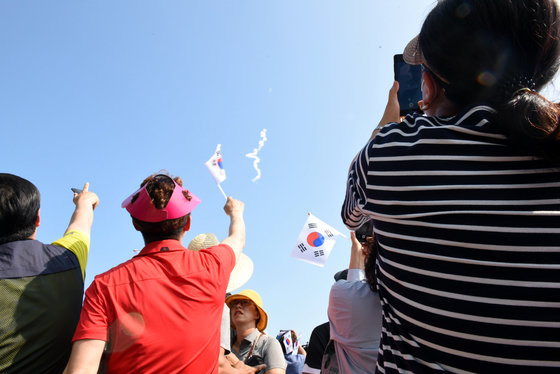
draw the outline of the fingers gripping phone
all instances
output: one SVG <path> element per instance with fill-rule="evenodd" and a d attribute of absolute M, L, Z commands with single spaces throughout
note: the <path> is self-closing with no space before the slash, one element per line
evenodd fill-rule
<path fill-rule="evenodd" d="M 403 116 L 414 111 L 421 112 L 418 103 L 422 98 L 421 84 L 422 80 L 422 72 L 421 65 L 411 65 L 406 63 L 403 58 L 402 54 L 398 54 L 394 56 L 394 70 L 395 80 L 399 82 L 398 98 L 400 109 L 400 115 Z"/>
<path fill-rule="evenodd" d="M 361 243 L 366 243 L 367 241 L 367 237 L 369 237 L 373 236 L 373 220 L 370 219 L 370 220 L 364 223 L 355 231 L 356 239 Z"/>

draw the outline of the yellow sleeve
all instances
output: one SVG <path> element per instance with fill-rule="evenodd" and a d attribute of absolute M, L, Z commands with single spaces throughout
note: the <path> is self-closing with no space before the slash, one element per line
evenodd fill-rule
<path fill-rule="evenodd" d="M 85 279 L 85 270 L 87 263 L 90 241 L 89 237 L 81 231 L 77 230 L 73 230 L 68 232 L 61 238 L 52 243 L 53 244 L 67 249 L 76 255 L 79 262 L 82 274 L 82 278 Z"/>

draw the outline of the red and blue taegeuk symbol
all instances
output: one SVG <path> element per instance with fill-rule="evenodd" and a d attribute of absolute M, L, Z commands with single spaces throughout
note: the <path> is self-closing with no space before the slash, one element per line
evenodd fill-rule
<path fill-rule="evenodd" d="M 222 158 L 220 158 L 222 157 L 218 158 L 217 163 L 220 169 L 223 169 Z"/>
<path fill-rule="evenodd" d="M 313 247 L 320 247 L 325 241 L 325 239 L 323 235 L 318 232 L 311 232 L 307 237 L 307 243 Z"/>

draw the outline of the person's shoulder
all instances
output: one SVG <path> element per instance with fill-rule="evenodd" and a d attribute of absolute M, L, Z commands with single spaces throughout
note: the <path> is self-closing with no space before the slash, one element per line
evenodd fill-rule
<path fill-rule="evenodd" d="M 312 330 L 311 337 L 326 337 L 328 341 L 328 339 L 330 332 L 330 326 L 328 321 L 318 325 Z"/>
<path fill-rule="evenodd" d="M 369 284 L 366 280 L 339 280 L 331 286 L 330 295 L 330 299 L 340 299 L 344 303 L 345 303 L 354 298 L 362 299 L 366 297 L 375 297 L 378 293 L 372 290 Z"/>
<path fill-rule="evenodd" d="M 331 289 L 360 289 L 364 287 L 370 287 L 365 279 L 346 280 L 342 279 L 342 280 L 335 281 L 331 287 Z"/>
<path fill-rule="evenodd" d="M 26 255 L 33 255 L 39 253 L 45 252 L 49 247 L 57 247 L 52 244 L 46 244 L 38 240 L 32 239 L 26 239 L 24 240 L 19 240 L 7 242 L 0 244 L 0 253 L 7 253 L 15 255 L 19 253 L 27 251 Z"/>
<path fill-rule="evenodd" d="M 227 244 L 222 243 L 203 249 L 202 249 L 199 251 L 200 253 L 209 252 L 213 253 L 218 252 L 232 252 L 233 254 L 233 249 Z"/>
<path fill-rule="evenodd" d="M 270 349 L 274 349 L 278 348 L 282 353 L 282 348 L 279 341 L 274 337 L 265 333 L 264 333 L 261 338 L 263 340 L 263 344 L 268 347 L 274 347 Z"/>
<path fill-rule="evenodd" d="M 0 261 L 4 266 L 2 273 L 2 278 L 17 278 L 58 273 L 77 268 L 79 268 L 78 260 L 75 255 L 71 254 L 66 248 L 52 244 L 46 244 L 36 240 L 24 240 L 8 242 L 0 245 Z"/>
<path fill-rule="evenodd" d="M 283 351 L 279 341 L 274 337 L 265 333 L 262 333 L 257 344 L 259 346 L 258 350 L 263 353 L 262 354 L 268 369 L 272 369 L 276 368 L 285 369 L 287 365 Z"/>
<path fill-rule="evenodd" d="M 117 265 L 106 271 L 95 276 L 93 282 L 99 285 L 114 286 L 123 283 L 130 283 L 130 279 L 125 275 L 131 273 L 130 268 L 134 262 L 139 261 L 140 258 L 134 257 L 126 261 Z"/>
<path fill-rule="evenodd" d="M 342 294 L 346 294 L 351 290 L 356 287 L 355 282 L 351 281 L 343 280 L 339 280 L 332 284 L 330 291 L 331 296 L 335 295 L 334 296 Z"/>
<path fill-rule="evenodd" d="M 274 337 L 265 332 L 259 332 L 260 335 L 261 333 L 261 339 L 264 341 L 276 341 L 278 340 Z"/>
<path fill-rule="evenodd" d="M 219 257 L 226 256 L 230 256 L 234 258 L 235 258 L 235 254 L 233 250 L 229 245 L 220 243 L 220 244 L 197 251 L 202 255 L 221 256 Z"/>
<path fill-rule="evenodd" d="M 255 330 L 255 331 L 248 335 L 246 339 L 249 340 L 254 341 L 258 339 L 257 345 L 262 345 L 262 346 L 270 344 L 271 341 L 276 339 L 270 335 L 269 335 L 265 332 L 261 332 L 257 330 Z"/>
<path fill-rule="evenodd" d="M 65 232 L 63 236 L 52 243 L 54 245 L 64 246 L 62 247 L 68 248 L 67 245 L 71 245 L 74 243 L 79 241 L 89 245 L 90 240 L 88 235 L 84 231 L 74 229 L 70 231 Z"/>

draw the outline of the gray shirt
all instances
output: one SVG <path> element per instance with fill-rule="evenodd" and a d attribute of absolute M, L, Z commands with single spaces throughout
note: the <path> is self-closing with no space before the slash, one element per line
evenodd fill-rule
<path fill-rule="evenodd" d="M 366 281 L 363 270 L 355 269 L 349 269 L 347 280 L 339 280 L 331 288 L 328 309 L 328 314 L 330 325 L 330 336 L 334 343 L 340 373 L 366 374 L 375 372 L 381 331 L 381 324 L 382 313 L 380 301 L 377 292 L 373 292 Z"/>
<path fill-rule="evenodd" d="M 245 361 L 252 347 L 254 342 L 258 339 L 253 350 L 252 355 L 253 356 L 257 355 L 263 358 L 266 365 L 266 369 L 259 372 L 259 374 L 263 374 L 268 370 L 277 368 L 286 370 L 287 365 L 280 343 L 275 338 L 263 333 L 259 339 L 261 332 L 256 329 L 243 340 L 242 340 L 238 352 L 236 352 L 232 345 L 232 351 L 240 360 Z"/>

